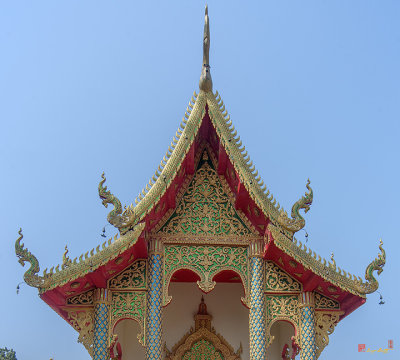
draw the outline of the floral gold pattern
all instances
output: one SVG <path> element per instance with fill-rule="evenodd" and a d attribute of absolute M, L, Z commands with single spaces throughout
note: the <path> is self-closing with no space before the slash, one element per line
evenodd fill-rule
<path fill-rule="evenodd" d="M 179 233 L 189 235 L 215 236 L 234 235 L 238 237 L 252 234 L 238 215 L 223 187 L 217 173 L 209 163 L 206 150 L 203 156 L 203 161 L 180 201 L 171 217 L 159 232 L 170 235 Z"/>
<path fill-rule="evenodd" d="M 266 330 L 267 338 L 267 347 L 269 347 L 275 338 L 270 333 L 272 325 L 277 321 L 283 320 L 290 322 L 294 326 L 295 330 L 295 339 L 296 343 L 299 343 L 299 338 L 300 330 L 299 332 L 300 321 L 298 295 L 266 295 L 266 304 L 267 332 Z"/>
<path fill-rule="evenodd" d="M 301 292 L 302 288 L 301 284 L 292 278 L 272 261 L 265 261 L 265 283 L 267 292 Z"/>
<path fill-rule="evenodd" d="M 340 304 L 336 301 L 333 300 L 325 296 L 318 293 L 315 293 L 315 308 L 318 309 L 335 309 L 339 310 L 340 308 Z"/>
<path fill-rule="evenodd" d="M 112 332 L 117 322 L 122 319 L 131 319 L 136 321 L 140 326 L 141 332 L 137 336 L 140 343 L 144 346 L 145 344 L 145 325 L 146 303 L 146 291 L 126 291 L 122 292 L 112 292 L 111 315 L 110 327 L 111 333 L 110 332 L 111 339 L 113 335 Z"/>
<path fill-rule="evenodd" d="M 166 245 L 164 259 L 164 293 L 163 306 L 165 306 L 171 301 L 172 297 L 168 295 L 167 291 L 173 273 L 182 269 L 189 269 L 196 273 L 201 278 L 197 285 L 205 292 L 209 292 L 214 288 L 215 283 L 212 279 L 218 273 L 225 270 L 231 270 L 238 273 L 242 281 L 245 292 L 245 298 L 241 300 L 247 304 L 248 274 L 247 247 L 209 246 L 192 246 Z"/>
<path fill-rule="evenodd" d="M 89 353 L 92 358 L 93 356 L 93 352 L 94 330 L 94 313 L 93 308 L 89 310 L 81 311 L 68 311 L 68 318 L 70 322 L 73 327 L 79 334 L 78 338 L 78 342 L 83 344 Z"/>
<path fill-rule="evenodd" d="M 86 292 L 85 292 L 75 296 L 71 297 L 67 299 L 67 305 L 85 305 L 85 306 L 89 305 L 93 305 L 94 301 L 93 303 L 93 290 L 91 290 Z"/>
<path fill-rule="evenodd" d="M 333 332 L 335 327 L 339 320 L 340 315 L 344 312 L 331 312 L 315 311 L 316 321 L 316 343 L 317 359 L 321 353 L 324 349 L 329 343 L 329 337 Z"/>
<path fill-rule="evenodd" d="M 109 280 L 109 288 L 114 290 L 131 290 L 146 289 L 146 260 L 141 259 L 136 261 L 126 269 L 116 276 Z"/>

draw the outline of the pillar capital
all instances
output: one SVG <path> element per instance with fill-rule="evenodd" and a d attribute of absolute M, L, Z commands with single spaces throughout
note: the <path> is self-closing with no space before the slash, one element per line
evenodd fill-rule
<path fill-rule="evenodd" d="M 257 257 L 262 258 L 264 255 L 264 243 L 263 239 L 259 239 L 259 240 L 252 241 L 249 245 L 249 248 L 248 255 L 250 258 L 253 257 Z"/>
<path fill-rule="evenodd" d="M 101 288 L 96 288 L 93 295 L 94 297 L 94 304 L 109 304 L 111 301 L 111 292 L 109 289 Z"/>
<path fill-rule="evenodd" d="M 299 306 L 302 307 L 306 306 L 309 307 L 315 307 L 315 303 L 314 292 L 303 292 L 299 294 Z"/>
<path fill-rule="evenodd" d="M 148 249 L 149 255 L 158 255 L 163 256 L 164 252 L 164 247 L 163 242 L 159 239 L 150 238 L 148 244 Z"/>

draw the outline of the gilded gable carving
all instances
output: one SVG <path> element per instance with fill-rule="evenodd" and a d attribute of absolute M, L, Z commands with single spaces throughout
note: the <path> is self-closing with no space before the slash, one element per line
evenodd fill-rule
<path fill-rule="evenodd" d="M 340 309 L 340 305 L 338 302 L 331 299 L 325 296 L 318 293 L 315 293 L 315 305 L 316 309 Z"/>
<path fill-rule="evenodd" d="M 85 292 L 75 296 L 71 297 L 67 299 L 67 305 L 93 305 L 93 290 L 92 290 Z"/>
<path fill-rule="evenodd" d="M 126 269 L 116 276 L 109 280 L 109 288 L 112 289 L 122 290 L 133 289 L 146 289 L 146 260 L 140 259 L 134 262 Z"/>
<path fill-rule="evenodd" d="M 241 217 L 235 209 L 229 196 L 230 190 L 224 179 L 219 177 L 217 173 L 213 167 L 206 151 L 204 151 L 202 160 L 193 178 L 187 187 L 186 191 L 180 199 L 174 212 L 158 232 L 159 235 L 171 235 L 175 237 L 180 237 L 189 235 L 193 236 L 208 237 L 235 237 L 236 241 L 240 237 L 254 236 L 255 232 L 250 230 L 252 225 L 244 223 L 248 220 Z"/>
<path fill-rule="evenodd" d="M 301 284 L 292 278 L 284 271 L 274 263 L 271 261 L 265 261 L 265 276 L 266 292 L 300 292 L 302 288 Z"/>

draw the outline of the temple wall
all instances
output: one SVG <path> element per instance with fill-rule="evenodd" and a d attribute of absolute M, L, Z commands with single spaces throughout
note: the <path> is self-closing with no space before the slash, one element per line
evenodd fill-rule
<path fill-rule="evenodd" d="M 209 293 L 205 294 L 201 292 L 196 283 L 171 283 L 169 293 L 172 297 L 172 302 L 164 309 L 163 334 L 169 351 L 176 344 L 191 327 L 194 327 L 194 315 L 197 313 L 202 294 L 207 305 L 208 313 L 213 316 L 212 323 L 217 333 L 221 334 L 236 351 L 239 347 L 241 342 L 243 349 L 241 357 L 244 360 L 249 360 L 249 310 L 242 304 L 240 299 L 244 296 L 243 286 L 239 283 L 217 283 L 216 287 Z"/>

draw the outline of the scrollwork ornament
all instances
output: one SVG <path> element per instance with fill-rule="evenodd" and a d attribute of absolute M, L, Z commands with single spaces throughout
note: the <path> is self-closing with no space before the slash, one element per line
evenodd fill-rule
<path fill-rule="evenodd" d="M 340 304 L 337 302 L 331 299 L 316 292 L 314 296 L 315 296 L 315 308 L 318 309 L 340 309 Z"/>
<path fill-rule="evenodd" d="M 94 292 L 95 291 L 91 290 L 81 294 L 71 297 L 67 299 L 67 305 L 85 305 L 83 306 L 93 305 L 94 301 L 93 302 L 94 296 L 93 298 Z"/>
<path fill-rule="evenodd" d="M 109 289 L 123 289 L 127 290 L 132 289 L 146 289 L 146 260 L 136 260 L 135 262 L 121 273 L 109 280 Z"/>
<path fill-rule="evenodd" d="M 117 292 L 113 291 L 112 295 L 111 310 L 111 318 L 110 325 L 111 332 L 114 327 L 119 320 L 124 319 L 131 319 L 136 321 L 139 325 L 141 330 L 137 337 L 140 344 L 144 346 L 145 344 L 145 327 L 146 305 L 146 292 L 144 291 Z"/>
<path fill-rule="evenodd" d="M 317 359 L 321 353 L 324 349 L 329 343 L 329 337 L 333 332 L 335 327 L 339 320 L 340 316 L 344 312 L 327 312 L 315 311 L 316 319 L 316 327 L 315 325 L 316 333 L 316 337 Z"/>
<path fill-rule="evenodd" d="M 78 342 L 83 344 L 89 353 L 92 358 L 94 354 L 93 350 L 94 332 L 94 310 L 87 310 L 85 311 L 68 311 L 68 318 L 70 322 L 73 327 L 79 334 L 78 338 Z"/>
<path fill-rule="evenodd" d="M 254 234 L 247 227 L 237 213 L 222 185 L 217 173 L 209 163 L 207 155 L 206 159 L 203 155 L 203 162 L 193 178 L 171 217 L 161 229 L 159 234 L 171 235 L 186 234 L 198 236 L 250 236 Z M 204 155 L 208 153 L 205 150 Z"/>
<path fill-rule="evenodd" d="M 243 284 L 245 292 L 245 298 L 241 300 L 247 305 L 248 281 L 248 272 L 247 249 L 243 247 L 213 246 L 191 246 L 165 245 L 164 268 L 164 297 L 163 306 L 167 305 L 172 299 L 167 293 L 168 286 L 172 276 L 177 270 L 186 269 L 193 271 L 201 278 L 197 283 L 201 290 L 207 293 L 213 289 L 216 282 L 212 280 L 215 275 L 220 272 L 226 270 L 231 270 L 239 274 Z"/>
<path fill-rule="evenodd" d="M 265 273 L 265 277 L 266 291 L 269 292 L 279 292 L 283 291 L 292 292 L 301 292 L 301 284 L 294 280 L 290 276 L 271 261 L 266 261 L 265 264 L 266 269 Z"/>

